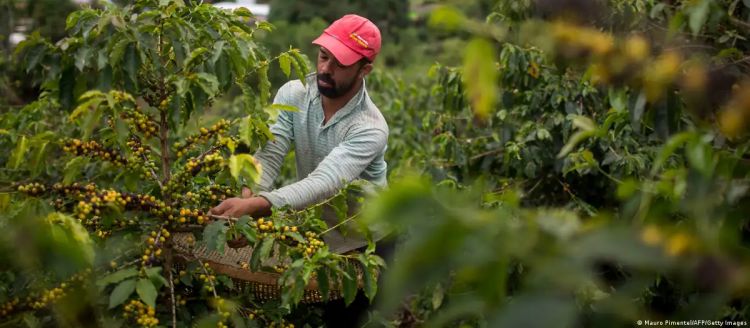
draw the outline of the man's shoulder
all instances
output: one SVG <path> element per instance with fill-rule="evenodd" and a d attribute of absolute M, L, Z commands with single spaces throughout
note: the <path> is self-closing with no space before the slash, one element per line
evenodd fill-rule
<path fill-rule="evenodd" d="M 364 106 L 361 117 L 357 122 L 359 126 L 363 128 L 378 129 L 383 131 L 387 134 L 389 132 L 389 128 L 386 119 L 377 106 L 370 98 L 371 97 L 367 96 L 364 102 Z"/>
<path fill-rule="evenodd" d="M 310 84 L 310 77 L 312 74 L 305 77 L 306 81 L 307 82 L 303 84 L 301 80 L 297 79 L 288 81 L 280 87 L 277 93 L 277 98 L 282 99 L 289 103 L 293 105 L 297 103 L 301 103 L 306 98 L 308 91 L 308 87 Z"/>
<path fill-rule="evenodd" d="M 280 87 L 278 93 L 279 95 L 291 100 L 305 97 L 307 91 L 306 86 L 302 84 L 300 80 L 290 80 Z"/>

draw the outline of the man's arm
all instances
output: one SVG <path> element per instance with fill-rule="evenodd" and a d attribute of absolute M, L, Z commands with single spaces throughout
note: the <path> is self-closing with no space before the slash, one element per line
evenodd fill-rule
<path fill-rule="evenodd" d="M 333 149 L 319 164 L 314 171 L 305 178 L 297 182 L 270 192 L 262 192 L 258 194 L 270 202 L 273 207 L 280 207 L 289 206 L 294 209 L 301 209 L 322 201 L 332 196 L 350 182 L 357 178 L 375 158 L 383 152 L 387 143 L 387 132 L 379 129 L 362 129 Z"/>
<path fill-rule="evenodd" d="M 294 139 L 293 120 L 293 113 L 286 111 L 280 112 L 276 122 L 270 127 L 270 131 L 274 135 L 274 139 L 267 142 L 254 156 L 260 162 L 262 169 L 261 179 L 258 185 L 258 189 L 262 191 L 272 190 L 273 183 L 278 175 L 287 154 Z M 290 82 L 280 88 L 275 97 L 273 103 L 293 106 L 298 107 L 298 99 L 294 99 L 300 97 L 295 93 L 299 93 L 298 87 L 293 84 L 295 82 Z"/>
<path fill-rule="evenodd" d="M 255 153 L 254 158 L 258 160 L 261 165 L 262 172 L 258 187 L 259 191 L 265 191 L 272 190 L 274 182 L 279 173 L 293 140 L 293 129 L 291 113 L 284 111 L 280 113 L 276 123 L 272 125 L 270 130 L 274 136 L 274 140 L 270 140 L 262 148 Z"/>
<path fill-rule="evenodd" d="M 277 177 L 286 155 L 294 138 L 292 112 L 282 111 L 277 120 L 270 128 L 271 132 L 274 136 L 274 140 L 270 140 L 253 156 L 260 162 L 262 169 L 261 179 L 258 185 L 258 189 L 263 191 L 272 189 L 273 183 Z M 244 215 L 250 215 L 256 217 L 269 215 L 271 206 L 268 200 L 262 197 L 252 197 L 252 193 L 243 189 L 242 197 L 230 198 L 210 210 L 211 214 L 220 216 L 237 217 Z M 274 99 L 274 104 L 283 104 L 297 107 L 301 99 L 304 99 L 304 86 L 294 84 L 299 82 L 293 81 L 287 83 L 280 88 Z"/>
<path fill-rule="evenodd" d="M 298 210 L 322 201 L 331 196 L 343 188 L 345 184 L 350 182 L 357 178 L 371 162 L 375 158 L 384 150 L 387 143 L 387 133 L 379 129 L 367 129 L 356 134 L 333 149 L 311 174 L 297 182 L 270 192 L 260 192 L 259 196 L 246 199 L 238 198 L 230 198 L 211 210 L 211 214 L 223 216 L 238 217 L 245 215 L 256 217 L 271 215 L 271 208 L 289 206 L 294 209 Z"/>

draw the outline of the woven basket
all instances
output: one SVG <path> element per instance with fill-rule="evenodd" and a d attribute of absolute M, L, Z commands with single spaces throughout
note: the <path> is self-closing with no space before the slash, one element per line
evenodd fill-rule
<path fill-rule="evenodd" d="M 224 254 L 214 251 L 208 251 L 206 246 L 195 242 L 194 234 L 187 232 L 173 233 L 173 246 L 177 257 L 186 262 L 198 259 L 207 264 L 217 273 L 228 276 L 240 290 L 252 292 L 257 300 L 264 301 L 280 298 L 281 290 L 277 283 L 280 274 L 268 272 L 255 272 L 242 268 L 242 263 L 249 263 L 252 255 L 252 247 L 235 248 L 225 247 Z M 302 303 L 318 303 L 323 302 L 323 296 L 318 287 L 317 279 L 312 279 L 305 288 Z M 341 290 L 332 285 L 329 290 L 328 301 L 343 298 Z M 358 262 L 354 262 L 360 288 L 363 286 L 362 267 Z M 277 259 L 271 257 L 265 264 L 275 265 L 279 264 Z"/>

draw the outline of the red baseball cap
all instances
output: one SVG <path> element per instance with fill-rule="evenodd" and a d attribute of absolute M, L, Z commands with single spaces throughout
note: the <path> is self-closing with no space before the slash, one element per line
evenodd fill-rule
<path fill-rule="evenodd" d="M 372 62 L 380 51 L 381 45 L 381 37 L 380 32 L 376 25 L 366 18 L 354 14 L 350 14 L 342 17 L 334 22 L 316 39 L 312 43 L 323 47 L 332 53 L 339 63 L 345 66 L 349 66 L 355 63 L 364 57 Z"/>

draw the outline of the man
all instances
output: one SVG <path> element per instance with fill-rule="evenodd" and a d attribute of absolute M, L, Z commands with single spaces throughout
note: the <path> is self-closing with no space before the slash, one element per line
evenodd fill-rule
<path fill-rule="evenodd" d="M 356 179 L 367 180 L 379 186 L 386 186 L 387 167 L 384 157 L 388 135 L 388 127 L 384 118 L 367 93 L 364 79 L 373 69 L 372 63 L 380 50 L 381 40 L 379 29 L 367 19 L 356 15 L 346 15 L 329 26 L 313 43 L 320 46 L 317 56 L 317 73 L 309 75 L 304 85 L 298 80 L 289 82 L 282 86 L 274 99 L 274 103 L 295 106 L 299 112 L 282 112 L 270 131 L 276 136 L 255 155 L 263 169 L 259 187 L 261 191 L 256 197 L 243 191 L 243 195 L 248 197 L 227 199 L 211 210 L 212 214 L 233 217 L 248 215 L 256 217 L 269 215 L 272 208 L 290 207 L 294 209 L 301 209 L 320 202 L 336 194 L 348 183 Z M 274 190 L 270 189 L 293 142 L 295 147 L 298 182 Z M 366 245 L 363 238 L 342 234 L 338 231 L 331 231 L 323 237 L 333 252 L 343 253 Z M 329 226 L 336 225 L 339 221 L 330 209 L 322 216 Z"/>

